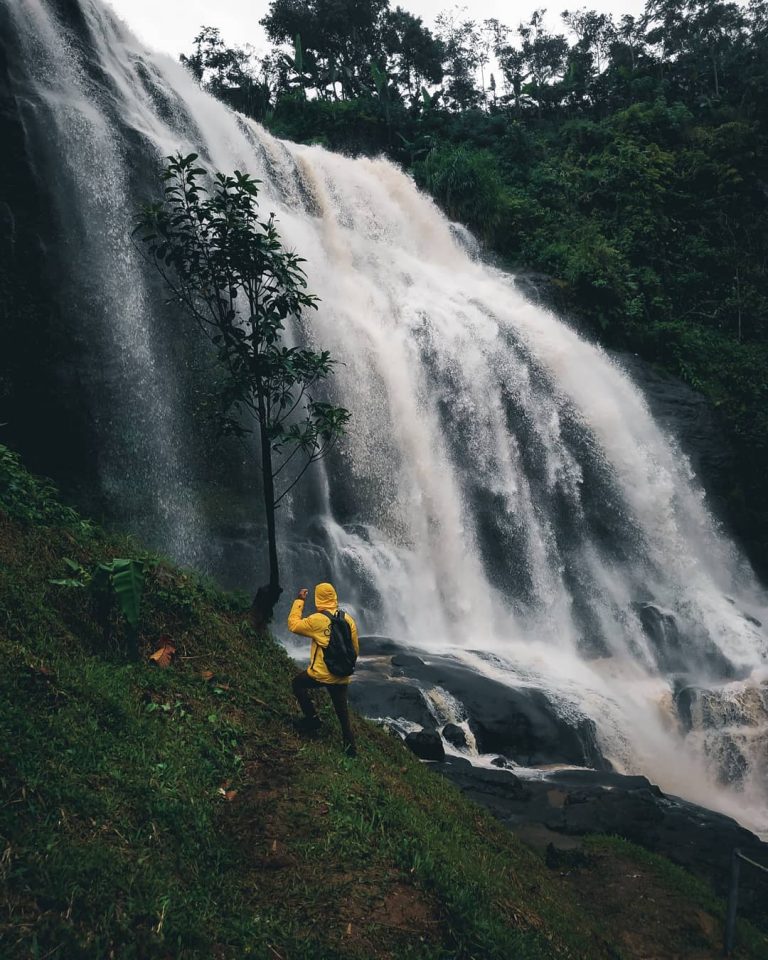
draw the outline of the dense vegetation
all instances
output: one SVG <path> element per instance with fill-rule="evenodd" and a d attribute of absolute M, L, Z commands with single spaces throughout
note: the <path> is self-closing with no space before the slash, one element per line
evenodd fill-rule
<path fill-rule="evenodd" d="M 30 477 L 13 454 L 0 445 L 0 867 L 0 954 L 4 959 L 129 960 L 260 958 L 272 960 L 512 958 L 692 958 L 717 949 L 725 910 L 702 883 L 669 863 L 616 839 L 593 838 L 577 870 L 550 864 L 422 765 L 393 737 L 358 719 L 359 760 L 342 756 L 333 722 L 319 741 L 300 741 L 290 727 L 292 663 L 273 640 L 254 631 L 246 615 L 248 599 L 224 594 L 122 537 L 108 535 L 60 503 L 52 487 Z M 73 564 L 84 568 L 127 555 L 146 570 L 140 617 L 140 660 L 127 662 L 119 647 L 127 625 L 118 619 L 108 640 L 92 593 L 58 582 Z M 765 957 L 765 936 L 741 922 L 738 957 Z M 175 653 L 154 664 L 147 656 L 157 646 Z"/>
<path fill-rule="evenodd" d="M 768 2 L 759 0 L 742 5 L 721 0 L 650 0 L 643 16 L 619 19 L 584 9 L 563 13 L 563 33 L 550 32 L 541 10 L 514 30 L 492 19 L 479 24 L 456 13 L 439 17 L 434 30 L 386 0 L 274 0 L 263 23 L 275 47 L 261 60 L 247 49 L 226 47 L 215 28 L 203 29 L 185 63 L 213 93 L 263 122 L 278 135 L 350 152 L 384 153 L 407 169 L 453 217 L 469 225 L 506 264 L 541 271 L 549 277 L 548 294 L 553 303 L 610 346 L 631 349 L 677 373 L 716 404 L 737 452 L 735 479 L 723 491 L 731 517 L 757 564 L 768 571 L 768 510 L 761 492 L 768 461 L 768 186 L 764 172 L 768 143 Z"/>

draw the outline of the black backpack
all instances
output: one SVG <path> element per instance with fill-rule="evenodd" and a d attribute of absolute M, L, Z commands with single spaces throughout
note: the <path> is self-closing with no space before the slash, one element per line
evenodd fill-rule
<path fill-rule="evenodd" d="M 330 619 L 330 628 L 329 643 L 324 649 L 324 663 L 332 675 L 339 677 L 348 677 L 354 672 L 357 657 L 352 638 L 351 628 L 343 610 L 339 609 L 335 614 L 331 614 L 326 611 L 321 611 Z"/>

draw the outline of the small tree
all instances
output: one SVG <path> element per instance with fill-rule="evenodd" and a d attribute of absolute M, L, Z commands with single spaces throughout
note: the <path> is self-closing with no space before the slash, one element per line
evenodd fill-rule
<path fill-rule="evenodd" d="M 268 622 L 281 592 L 276 540 L 275 509 L 313 463 L 321 459 L 342 433 L 350 416 L 349 411 L 314 398 L 312 390 L 329 376 L 335 364 L 328 352 L 285 346 L 282 339 L 286 321 L 317 305 L 317 298 L 306 292 L 306 277 L 300 265 L 305 261 L 283 248 L 272 212 L 265 220 L 259 215 L 258 182 L 239 170 L 229 177 L 217 172 L 208 191 L 198 181 L 208 174 L 196 165 L 197 154 L 167 157 L 165 199 L 143 208 L 136 231 L 184 315 L 197 324 L 215 348 L 225 377 L 218 411 L 223 432 L 243 436 L 258 426 L 261 470 L 269 556 L 269 582 L 255 593 L 254 616 L 261 626 Z"/>

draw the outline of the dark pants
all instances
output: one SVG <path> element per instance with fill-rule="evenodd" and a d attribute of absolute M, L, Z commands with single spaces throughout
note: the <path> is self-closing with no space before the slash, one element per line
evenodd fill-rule
<path fill-rule="evenodd" d="M 294 694 L 305 717 L 311 719 L 317 716 L 315 707 L 309 695 L 310 690 L 318 688 L 325 688 L 328 692 L 341 727 L 343 738 L 345 745 L 356 746 L 349 716 L 347 696 L 347 684 L 333 684 L 323 683 L 309 676 L 306 671 L 302 671 L 293 678 L 292 687 Z"/>

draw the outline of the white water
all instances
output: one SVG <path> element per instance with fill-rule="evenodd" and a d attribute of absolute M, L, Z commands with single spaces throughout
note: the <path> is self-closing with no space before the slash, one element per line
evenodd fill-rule
<path fill-rule="evenodd" d="M 621 770 L 646 774 L 669 791 L 730 813 L 754 828 L 766 829 L 764 763 L 754 760 L 741 792 L 717 787 L 711 753 L 699 736 L 682 734 L 671 706 L 671 673 L 717 678 L 717 651 L 745 677 L 766 664 L 767 635 L 742 613 L 768 623 L 768 601 L 734 547 L 716 529 L 686 459 L 656 425 L 641 394 L 617 365 L 551 314 L 520 296 L 510 277 L 471 258 L 444 217 L 397 168 L 382 160 L 348 159 L 320 149 L 281 143 L 203 94 L 180 66 L 164 56 L 148 54 L 97 0 L 81 0 L 90 63 L 50 1 L 15 0 L 11 14 L 36 104 L 35 120 L 56 142 L 66 203 L 76 205 L 85 224 L 73 261 L 99 276 L 99 289 L 86 297 L 114 363 L 104 378 L 132 391 L 130 409 L 105 418 L 102 433 L 112 441 L 103 469 L 105 485 L 121 489 L 143 481 L 153 496 L 168 550 L 188 559 L 202 554 L 207 520 L 185 480 L 187 422 L 161 342 L 162 308 L 150 295 L 146 271 L 128 241 L 132 214 L 143 197 L 130 192 L 129 180 L 138 158 L 156 163 L 173 150 L 196 151 L 216 170 L 245 169 L 263 181 L 263 207 L 277 211 L 284 240 L 306 257 L 310 288 L 323 301 L 309 328 L 293 333 L 330 350 L 341 361 L 334 390 L 354 416 L 340 454 L 314 481 L 329 568 L 315 571 L 315 580 L 331 578 L 374 599 L 359 613 L 368 632 L 387 633 L 416 647 L 454 652 L 475 669 L 506 681 L 539 686 L 555 695 L 564 712 L 585 713 L 596 721 L 602 748 Z M 683 641 L 672 662 L 642 625 L 636 604 L 644 600 L 675 616 Z M 335 493 L 343 489 L 354 508 L 337 509 Z M 139 422 L 141 442 L 124 439 Z M 307 506 L 294 503 L 297 518 Z"/>

